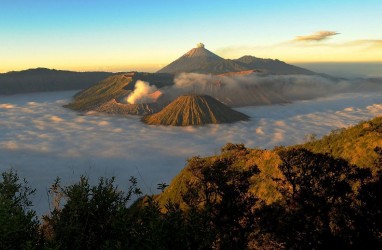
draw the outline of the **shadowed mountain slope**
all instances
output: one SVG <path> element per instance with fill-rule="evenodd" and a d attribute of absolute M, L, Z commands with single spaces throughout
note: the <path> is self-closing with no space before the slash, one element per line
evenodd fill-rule
<path fill-rule="evenodd" d="M 248 120 L 249 117 L 228 107 L 210 96 L 204 95 L 187 95 L 183 96 L 180 96 L 158 113 L 144 117 L 142 120 L 146 123 L 152 125 L 166 125 L 179 126 L 200 125 L 207 124 L 230 123 L 242 120 Z"/>
<path fill-rule="evenodd" d="M 0 95 L 3 95 L 34 92 L 56 91 L 84 89 L 105 78 L 113 74 L 108 72 L 78 72 L 41 68 L 34 69 L 30 69 L 21 71 L 13 71 L 6 73 L 0 74 Z"/>

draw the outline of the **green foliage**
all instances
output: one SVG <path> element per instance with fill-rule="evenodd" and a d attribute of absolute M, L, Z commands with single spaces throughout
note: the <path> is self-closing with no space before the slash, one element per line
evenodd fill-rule
<path fill-rule="evenodd" d="M 234 166 L 235 158 L 231 155 L 225 155 L 215 161 L 210 162 L 198 157 L 193 158 L 189 162 L 194 179 L 189 182 L 187 191 L 183 196 L 185 203 L 192 209 L 196 210 L 207 219 L 204 223 L 213 235 L 213 245 L 218 248 L 235 249 L 243 249 L 247 247 L 249 240 L 249 234 L 256 226 L 254 208 L 258 200 L 250 191 L 252 176 L 259 173 L 257 166 L 251 166 L 247 169 L 238 168 Z M 231 150 L 236 150 L 240 152 L 247 151 L 242 145 L 228 145 L 223 151 Z"/>
<path fill-rule="evenodd" d="M 382 191 L 382 171 L 380 170 L 373 179 L 364 185 L 361 189 L 358 196 L 359 204 L 357 227 L 359 228 L 359 237 L 362 241 L 362 245 L 361 243 L 359 248 L 370 249 L 374 246 L 378 245 L 382 248 Z M 376 147 L 375 151 L 379 157 L 375 161 L 375 167 L 381 169 L 382 167 L 382 147 Z"/>
<path fill-rule="evenodd" d="M 97 186 L 91 186 L 87 177 L 82 176 L 78 183 L 66 187 L 62 187 L 56 182 L 51 189 L 56 193 L 61 195 L 65 200 L 65 205 L 61 208 L 56 208 L 52 211 L 51 215 L 44 218 L 45 221 L 53 231 L 50 239 L 48 239 L 49 244 L 57 246 L 61 249 L 93 249 L 105 247 L 118 247 L 128 243 L 124 239 L 124 235 L 129 229 L 130 225 L 127 218 L 128 210 L 128 202 L 134 194 L 141 195 L 135 178 L 130 178 L 131 185 L 127 192 L 120 191 L 114 184 L 116 179 L 100 178 Z"/>
<path fill-rule="evenodd" d="M 28 197 L 34 194 L 35 190 L 31 188 L 25 180 L 21 181 L 16 172 L 11 170 L 2 173 L 2 178 L 0 182 L 0 249 L 24 249 L 28 247 L 32 247 L 38 243 L 38 223 L 35 212 L 31 210 L 32 204 Z"/>
<path fill-rule="evenodd" d="M 368 121 L 362 122 L 357 125 L 347 129 L 338 129 L 333 131 L 328 135 L 319 140 L 312 141 L 300 146 L 316 153 L 326 153 L 338 158 L 343 158 L 360 167 L 366 167 L 371 168 L 374 174 L 382 168 L 377 168 L 372 164 L 377 157 L 377 155 L 374 151 L 375 147 L 382 145 L 382 117 L 378 117 Z"/>
<path fill-rule="evenodd" d="M 280 227 L 277 233 L 280 237 L 282 242 L 286 242 L 288 248 L 321 248 L 336 247 L 345 248 L 356 247 L 366 239 L 358 237 L 362 229 L 355 227 L 359 218 L 356 214 L 363 209 L 357 205 L 363 200 L 357 200 L 357 191 L 352 188 L 354 182 L 366 183 L 371 176 L 371 172 L 366 169 L 360 169 L 353 165 L 349 164 L 346 160 L 333 158 L 332 156 L 321 154 L 317 154 L 310 152 L 305 149 L 291 149 L 280 152 L 280 156 L 283 162 L 280 167 L 286 179 L 280 181 L 280 188 L 285 198 L 285 203 L 278 208 L 279 214 L 277 218 Z"/>

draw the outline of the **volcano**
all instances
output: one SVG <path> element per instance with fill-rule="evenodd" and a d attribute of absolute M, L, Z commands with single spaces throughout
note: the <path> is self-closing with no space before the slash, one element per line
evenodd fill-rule
<path fill-rule="evenodd" d="M 204 48 L 204 44 L 198 44 L 197 47 L 192 49 L 176 60 L 158 71 L 158 73 L 174 73 L 191 72 L 195 72 L 203 69 L 204 65 L 212 64 L 223 61 L 225 60 L 208 50 Z"/>
<path fill-rule="evenodd" d="M 203 43 L 199 43 L 196 47 L 192 49 L 182 56 L 168 65 L 158 71 L 158 73 L 162 73 L 179 74 L 184 72 L 189 73 L 220 74 L 252 70 L 260 72 L 263 74 L 274 74 L 278 75 L 285 74 L 315 74 L 314 72 L 292 65 L 291 65 L 279 60 L 267 59 L 259 58 L 251 56 L 244 56 L 237 59 L 225 59 L 206 49 Z"/>
<path fill-rule="evenodd" d="M 185 95 L 177 98 L 162 110 L 155 114 L 147 116 L 142 118 L 142 121 L 150 125 L 161 125 L 182 126 L 199 125 L 210 124 L 231 123 L 243 120 L 249 120 L 248 116 L 232 109 L 208 95 Z"/>
<path fill-rule="evenodd" d="M 72 102 L 64 106 L 71 109 L 84 112 L 91 111 L 103 112 L 104 113 L 120 115 L 148 115 L 159 111 L 164 106 L 154 102 L 147 103 L 131 104 L 125 102 L 126 97 L 133 91 L 138 80 L 149 81 L 155 86 L 159 88 L 161 87 L 170 86 L 173 84 L 173 75 L 168 74 L 144 73 L 130 72 L 128 73 L 118 74 L 111 76 L 96 84 L 76 94 L 73 99 Z M 155 96 L 157 93 L 153 93 Z"/>

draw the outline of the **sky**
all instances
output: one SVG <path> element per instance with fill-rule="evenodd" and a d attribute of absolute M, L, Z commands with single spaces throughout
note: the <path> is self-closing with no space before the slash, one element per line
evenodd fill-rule
<path fill-rule="evenodd" d="M 0 72 L 40 67 L 86 71 L 124 71 L 133 70 L 153 72 L 159 69 L 184 54 L 199 42 L 205 43 L 207 49 L 225 58 L 237 58 L 243 55 L 250 55 L 266 58 L 277 58 L 289 63 L 358 62 L 382 62 L 382 0 L 323 0 L 319 1 L 273 0 L 228 1 L 224 0 L 195 1 L 187 0 L 138 1 L 74 0 L 57 1 L 47 0 L 1 0 L 0 11 Z"/>

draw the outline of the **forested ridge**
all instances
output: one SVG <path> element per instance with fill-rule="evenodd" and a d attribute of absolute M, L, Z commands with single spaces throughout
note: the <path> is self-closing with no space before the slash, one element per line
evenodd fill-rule
<path fill-rule="evenodd" d="M 96 185 L 91 185 L 85 175 L 74 184 L 63 186 L 58 177 L 49 190 L 51 212 L 38 219 L 30 199 L 35 191 L 12 170 L 3 172 L 0 182 L 0 249 L 334 249 L 380 249 L 382 245 L 382 199 L 381 195 L 382 181 L 382 118 L 378 117 L 347 129 L 334 131 L 321 139 L 312 138 L 306 144 L 287 147 L 277 147 L 272 150 L 246 148 L 243 144 L 227 144 L 221 150 L 220 154 L 208 157 L 193 157 L 188 160 L 188 164 L 168 187 L 164 182 L 157 185 L 162 194 L 151 196 L 142 194 L 136 179 L 131 177 L 129 190 L 121 190 L 115 183 L 115 178 L 100 178 Z M 138 197 L 134 204 L 129 203 Z"/>

